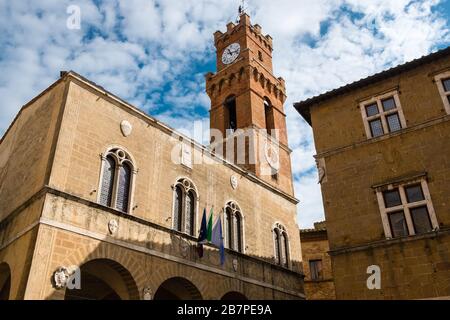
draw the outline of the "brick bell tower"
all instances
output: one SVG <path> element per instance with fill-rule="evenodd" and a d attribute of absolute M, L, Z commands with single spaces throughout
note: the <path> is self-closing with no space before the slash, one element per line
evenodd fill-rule
<path fill-rule="evenodd" d="M 272 62 L 272 38 L 268 35 L 263 35 L 261 28 L 258 24 L 252 25 L 249 16 L 245 13 L 241 13 L 238 24 L 228 23 L 226 32 L 216 31 L 214 35 L 215 46 L 217 51 L 217 73 L 206 73 L 206 90 L 211 100 L 210 121 L 210 127 L 221 132 L 224 141 L 219 141 L 211 134 L 211 141 L 213 146 L 229 144 L 223 143 L 246 135 L 246 151 L 245 162 L 237 161 L 237 156 L 225 157 L 278 189 L 293 196 L 293 188 L 291 166 L 290 151 L 288 144 L 285 115 L 283 105 L 286 99 L 285 83 L 283 78 L 274 76 Z M 267 143 L 254 143 L 249 143 L 249 137 L 256 139 L 264 139 Z M 270 138 L 277 132 L 277 139 Z M 268 134 L 264 134 L 263 129 L 267 130 Z"/>

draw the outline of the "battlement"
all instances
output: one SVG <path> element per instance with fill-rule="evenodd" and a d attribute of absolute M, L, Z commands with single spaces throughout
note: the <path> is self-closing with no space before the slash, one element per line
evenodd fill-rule
<path fill-rule="evenodd" d="M 244 12 L 240 17 L 237 26 L 235 23 L 231 22 L 227 24 L 227 32 L 216 31 L 214 34 L 214 40 L 216 45 L 220 40 L 222 40 L 233 33 L 237 30 L 242 27 L 249 28 L 251 31 L 254 37 L 259 39 L 263 42 L 264 46 L 268 47 L 272 52 L 273 44 L 273 38 L 269 35 L 264 35 L 262 32 L 262 27 L 258 24 L 252 25 L 250 20 L 250 16 Z"/>

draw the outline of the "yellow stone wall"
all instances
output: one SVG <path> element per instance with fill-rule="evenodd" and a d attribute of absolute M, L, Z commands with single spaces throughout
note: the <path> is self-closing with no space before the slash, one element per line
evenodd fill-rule
<path fill-rule="evenodd" d="M 311 107 L 312 123 L 318 158 L 324 159 L 326 170 L 326 179 L 322 184 L 322 189 L 330 246 L 333 256 L 333 265 L 337 297 L 348 299 L 379 298 L 391 299 L 400 298 L 424 298 L 450 296 L 448 282 L 450 275 L 450 246 L 448 241 L 450 224 L 450 204 L 448 200 L 450 192 L 450 116 L 446 112 L 434 77 L 450 68 L 450 58 L 441 58 L 384 80 L 350 91 Z M 371 187 L 398 177 L 410 175 L 415 172 L 426 172 L 432 201 L 440 228 L 440 232 L 424 237 L 413 237 L 406 241 L 386 240 L 375 190 Z M 365 132 L 359 103 L 373 97 L 397 89 L 408 127 L 399 132 L 368 140 Z M 369 265 L 380 265 L 382 274 L 382 290 L 367 290 L 366 281 L 369 276 L 366 272 Z"/>

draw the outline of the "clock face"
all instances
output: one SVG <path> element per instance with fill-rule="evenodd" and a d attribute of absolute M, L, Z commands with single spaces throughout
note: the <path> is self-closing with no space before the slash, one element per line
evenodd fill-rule
<path fill-rule="evenodd" d="M 233 63 L 238 57 L 240 53 L 240 45 L 237 43 L 232 43 L 224 50 L 222 56 L 222 60 L 223 64 L 227 65 Z"/>
<path fill-rule="evenodd" d="M 267 143 L 266 141 L 265 148 L 265 154 L 266 160 L 270 166 L 271 167 L 275 170 L 278 171 L 280 167 L 280 164 L 279 153 L 276 147 L 270 143 Z"/>

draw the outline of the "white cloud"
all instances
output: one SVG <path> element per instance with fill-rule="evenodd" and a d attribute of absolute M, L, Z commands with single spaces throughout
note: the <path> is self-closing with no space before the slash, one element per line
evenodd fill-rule
<path fill-rule="evenodd" d="M 204 92 L 203 65 L 214 60 L 213 33 L 218 29 L 224 30 L 227 22 L 237 19 L 236 10 L 241 1 L 206 0 L 202 1 L 190 0 L 146 0 L 110 1 L 76 0 L 82 12 L 82 31 L 66 29 L 66 7 L 74 2 L 69 0 L 15 1 L 0 0 L 0 94 L 2 101 L 0 112 L 0 135 L 5 130 L 20 107 L 56 79 L 60 70 L 73 69 L 144 110 L 157 113 L 158 117 L 173 127 L 192 128 L 194 120 L 207 121 L 208 98 Z M 292 108 L 292 103 L 369 75 L 393 65 L 404 62 L 428 53 L 438 44 L 448 43 L 447 23 L 435 8 L 439 0 L 278 0 L 251 0 L 248 6 L 254 23 L 259 23 L 274 39 L 274 71 L 286 80 L 289 98 L 285 105 L 290 143 L 293 150 L 293 171 L 298 178 L 295 182 L 296 194 L 300 199 L 299 216 L 302 227 L 310 227 L 314 221 L 323 219 L 320 191 L 315 173 L 309 174 L 314 168 L 314 147 L 311 129 Z"/>

